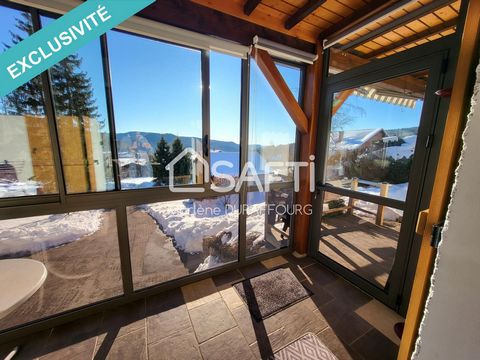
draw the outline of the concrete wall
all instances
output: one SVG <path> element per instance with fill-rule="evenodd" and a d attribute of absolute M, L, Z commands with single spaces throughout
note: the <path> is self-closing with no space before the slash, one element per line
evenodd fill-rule
<path fill-rule="evenodd" d="M 447 220 L 432 279 L 433 283 L 427 305 L 427 309 L 420 329 L 420 333 L 413 359 L 431 360 L 436 359 L 480 359 L 480 169 L 480 65 L 477 70 L 477 83 L 467 126 L 464 136 L 464 146 L 448 211 Z"/>

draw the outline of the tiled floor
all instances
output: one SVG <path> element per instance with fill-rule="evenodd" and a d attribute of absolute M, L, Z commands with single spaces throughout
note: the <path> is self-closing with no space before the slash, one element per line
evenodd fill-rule
<path fill-rule="evenodd" d="M 402 318 L 309 258 L 297 259 L 289 255 L 276 258 L 216 277 L 207 279 L 170 292 L 150 297 L 144 300 L 96 315 L 37 334 L 24 343 L 16 359 L 198 359 L 251 359 L 268 358 L 274 352 L 308 332 L 315 333 L 340 359 L 396 359 L 398 340 L 393 332 L 393 324 Z M 230 284 L 280 266 L 289 266 L 301 282 L 315 293 L 311 298 L 302 301 L 261 322 L 256 322 L 250 315 L 246 307 Z M 3 353 L 12 345 L 7 344 L 0 346 L 0 359 Z"/>

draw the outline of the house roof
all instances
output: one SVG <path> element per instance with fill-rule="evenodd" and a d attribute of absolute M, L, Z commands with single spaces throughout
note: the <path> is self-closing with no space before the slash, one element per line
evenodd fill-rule
<path fill-rule="evenodd" d="M 358 148 L 362 145 L 369 141 L 371 138 L 380 133 L 384 136 L 386 134 L 382 128 L 378 128 L 376 129 L 350 130 L 344 131 L 337 131 L 331 132 L 330 141 L 330 148 L 337 150 L 353 150 Z"/>

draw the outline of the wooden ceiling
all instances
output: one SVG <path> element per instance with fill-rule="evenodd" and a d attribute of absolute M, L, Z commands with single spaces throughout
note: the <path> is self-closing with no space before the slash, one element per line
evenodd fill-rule
<path fill-rule="evenodd" d="M 326 39 L 334 33 L 364 17 L 368 17 L 370 13 L 382 6 L 386 7 L 403 1 L 401 0 L 191 0 L 195 3 L 236 17 L 279 32 L 313 43 Z M 349 51 L 363 58 L 381 58 L 454 33 L 460 10 L 460 0 L 418 0 L 400 8 L 386 17 L 372 23 L 339 42 L 334 46 L 344 51 Z"/>

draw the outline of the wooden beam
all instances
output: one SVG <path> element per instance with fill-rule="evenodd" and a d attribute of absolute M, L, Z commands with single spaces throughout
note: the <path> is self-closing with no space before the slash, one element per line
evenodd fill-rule
<path fill-rule="evenodd" d="M 433 35 L 435 35 L 452 28 L 456 27 L 459 18 L 456 18 L 440 24 L 431 28 L 429 28 L 424 31 L 405 38 L 401 41 L 393 42 L 391 45 L 385 46 L 379 49 L 366 54 L 370 60 L 380 55 L 413 43 Z"/>
<path fill-rule="evenodd" d="M 248 16 L 254 11 L 261 1 L 262 0 L 247 0 L 243 8 L 244 14 Z"/>
<path fill-rule="evenodd" d="M 316 154 L 316 146 L 319 108 L 323 61 L 321 44 L 317 44 L 317 49 L 318 59 L 314 64 L 307 67 L 304 88 L 304 103 L 303 107 L 306 115 L 309 119 L 309 125 L 308 134 L 300 134 L 300 152 L 299 157 L 300 161 L 310 161 L 310 156 Z M 308 248 L 310 221 L 310 216 L 303 211 L 294 217 L 295 224 L 294 241 L 294 248 L 296 253 L 302 255 L 307 253 Z M 310 186 L 310 169 L 301 167 L 300 170 L 300 190 L 296 196 L 296 202 L 304 209 L 312 204 L 312 194 L 309 190 Z"/>
<path fill-rule="evenodd" d="M 339 22 L 331 26 L 319 34 L 319 40 L 322 41 L 328 38 L 333 36 L 341 31 L 353 28 L 357 24 L 361 22 L 380 11 L 394 4 L 398 0 L 373 0 L 356 11 L 351 15 L 345 18 Z"/>
<path fill-rule="evenodd" d="M 315 45 L 284 33 L 272 30 L 254 23 L 230 15 L 195 3 L 189 0 L 164 0 L 157 1 L 140 12 L 138 15 L 145 18 L 204 34 L 216 36 L 243 44 L 248 46 L 252 44 L 252 40 L 255 35 L 308 52 L 315 52 Z"/>
<path fill-rule="evenodd" d="M 324 4 L 326 0 L 310 0 L 302 7 L 290 17 L 286 20 L 285 24 L 285 28 L 289 30 L 299 23 L 323 4 Z"/>
<path fill-rule="evenodd" d="M 294 28 L 289 30 L 285 28 L 284 24 L 288 15 L 280 11 L 267 6 L 260 2 L 254 12 L 249 16 L 244 13 L 242 0 L 190 0 L 192 2 L 203 6 L 253 23 L 297 38 L 309 42 L 314 46 L 316 43 L 320 30 L 318 27 L 307 24 L 300 24 Z"/>
<path fill-rule="evenodd" d="M 296 125 L 299 131 L 305 135 L 308 131 L 308 119 L 280 73 L 273 60 L 267 51 L 255 48 L 252 48 L 252 57 L 255 61 L 276 94 Z"/>
<path fill-rule="evenodd" d="M 414 77 L 410 75 L 406 75 L 399 78 L 388 79 L 381 82 L 387 86 L 389 86 L 391 90 L 403 92 L 406 89 L 410 90 L 415 96 L 423 96 L 425 89 L 425 81 Z M 369 63 L 369 60 L 349 53 L 338 55 L 332 54 L 330 57 L 330 65 L 331 67 L 342 71 L 347 70 Z"/>
<path fill-rule="evenodd" d="M 349 89 L 341 92 L 340 92 L 339 96 L 335 100 L 334 104 L 332 108 L 331 116 L 333 117 L 341 107 L 344 103 L 350 96 L 354 91 L 354 89 Z"/>
<path fill-rule="evenodd" d="M 458 160 L 458 155 L 466 114 L 470 78 L 476 65 L 478 46 L 480 39 L 480 1 L 469 1 L 461 41 L 452 94 L 443 137 L 427 219 L 425 231 L 423 236 L 411 296 L 407 313 L 406 321 L 397 359 L 402 360 L 410 359 L 418 333 L 419 326 L 423 316 L 425 303 L 430 287 L 430 279 L 436 252 L 430 245 L 432 226 L 444 219 L 446 210 L 449 200 L 455 170 Z"/>
<path fill-rule="evenodd" d="M 417 9 L 409 13 L 383 25 L 376 29 L 368 32 L 364 35 L 353 40 L 344 45 L 339 46 L 339 49 L 345 50 L 353 48 L 370 40 L 376 38 L 413 21 L 425 15 L 435 11 L 452 3 L 455 0 L 437 0 L 425 5 L 423 5 Z M 358 29 L 364 28 L 373 22 L 377 21 L 381 17 L 377 14 L 366 19 L 357 25 Z M 326 44 L 333 42 L 350 34 L 352 34 L 351 30 L 345 30 L 328 38 Z M 400 3 L 397 3 L 391 6 L 394 8 Z"/>

